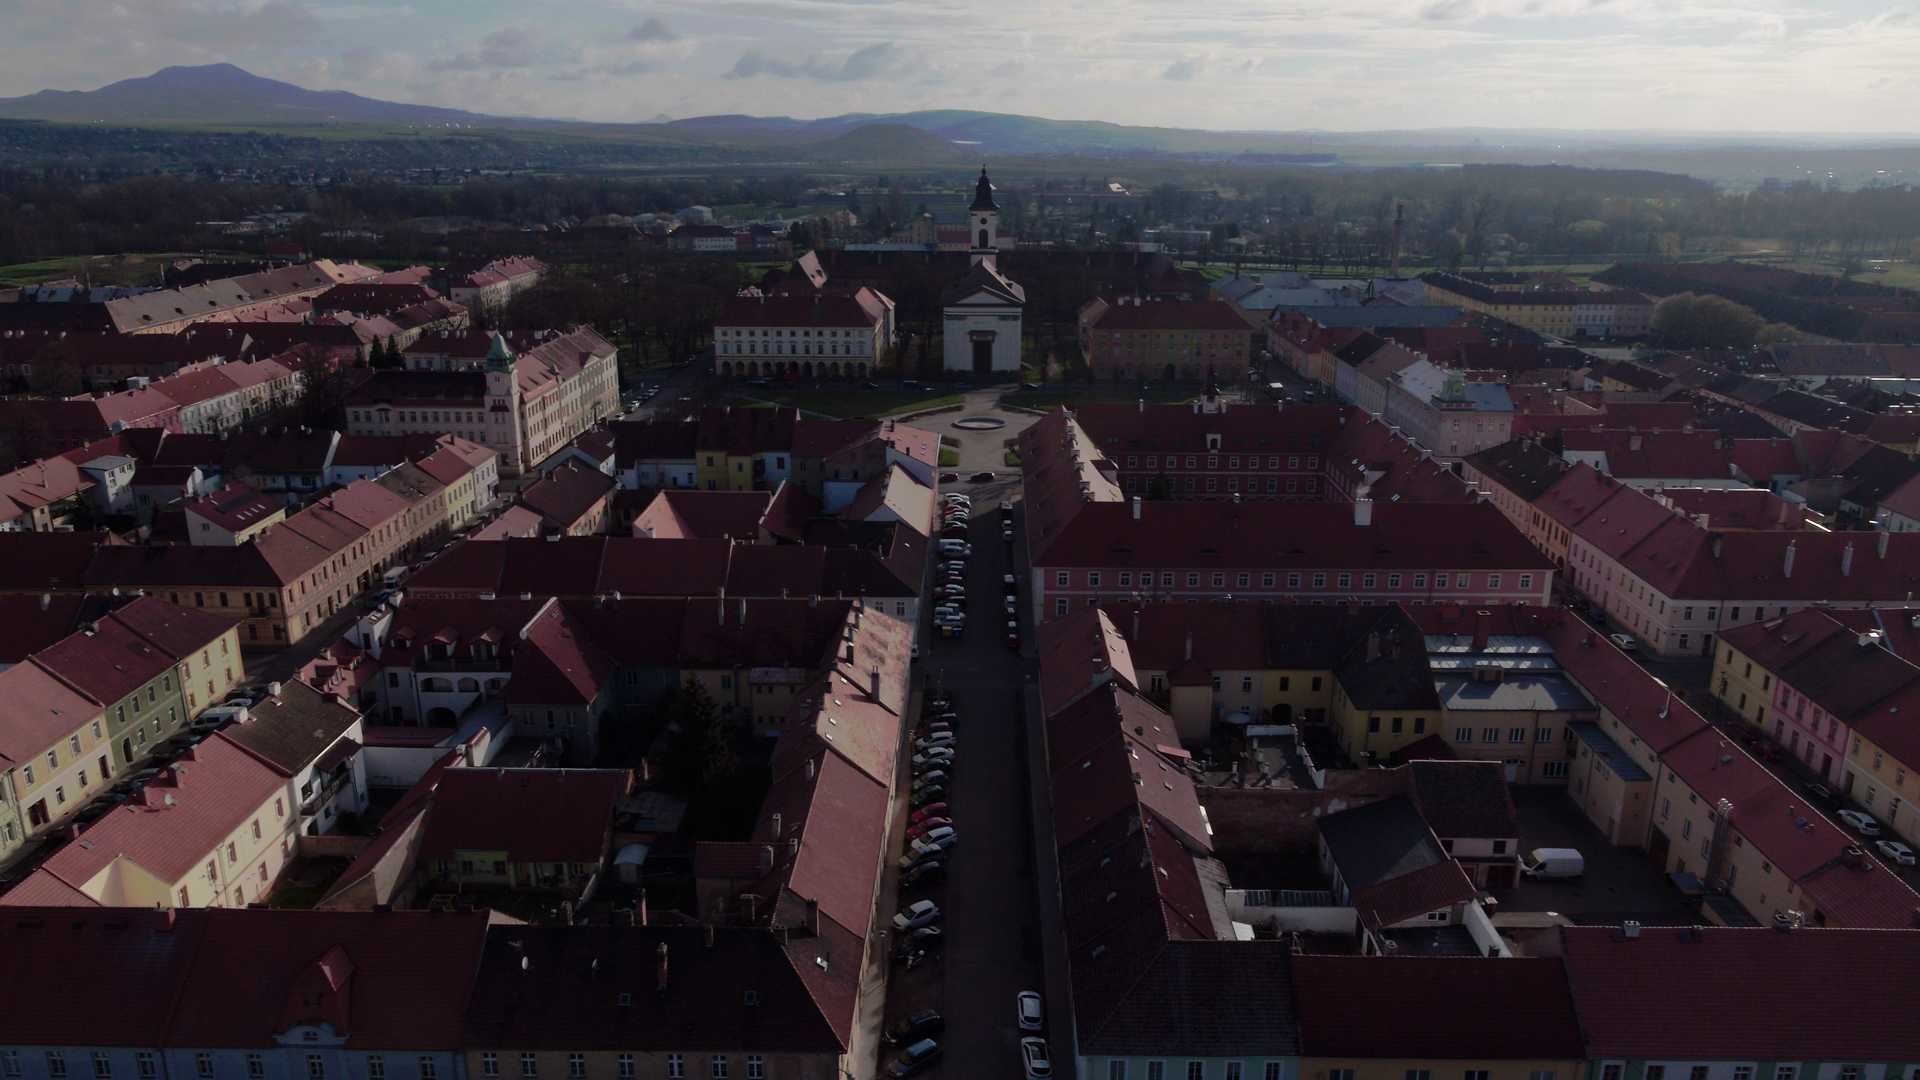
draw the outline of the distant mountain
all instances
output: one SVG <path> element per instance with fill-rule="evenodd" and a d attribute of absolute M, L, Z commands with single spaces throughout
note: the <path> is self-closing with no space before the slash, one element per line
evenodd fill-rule
<path fill-rule="evenodd" d="M 822 161 L 845 161 L 915 163 L 948 163 L 968 160 L 970 156 L 951 142 L 910 125 L 898 123 L 875 123 L 861 125 L 825 139 L 801 144 L 799 148 L 810 158 Z"/>
<path fill-rule="evenodd" d="M 0 117 L 78 123 L 154 124 L 455 124 L 489 126 L 515 125 L 525 122 L 460 110 L 382 101 L 343 91 L 316 91 L 252 74 L 232 64 L 168 67 L 148 76 L 123 80 L 91 91 L 44 90 L 24 97 L 0 98 Z"/>

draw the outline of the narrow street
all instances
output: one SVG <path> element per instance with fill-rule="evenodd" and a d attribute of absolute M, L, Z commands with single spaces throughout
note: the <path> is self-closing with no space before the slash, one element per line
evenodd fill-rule
<path fill-rule="evenodd" d="M 895 965 L 886 1015 L 889 1025 L 917 1010 L 935 1008 L 945 1017 L 944 1058 L 924 1075 L 953 1078 L 1023 1076 L 1014 998 L 1020 990 L 1044 990 L 1031 828 L 1024 699 L 1032 664 L 1007 645 L 1002 580 L 1014 565 L 1012 547 L 1001 540 L 1001 500 L 1017 499 L 1018 478 L 1001 463 L 1000 443 L 1015 425 L 1001 431 L 962 433 L 962 477 L 982 469 L 996 472 L 994 482 L 945 484 L 942 490 L 959 490 L 975 499 L 969 541 L 974 551 L 966 572 L 968 626 L 959 638 L 931 638 L 919 664 L 927 697 L 941 688 L 953 693 L 958 714 L 955 762 L 947 797 L 960 842 L 948 863 L 944 882 L 909 892 L 910 899 L 931 898 L 942 907 L 946 945 L 933 963 L 910 972 Z M 991 408 L 991 396 L 980 394 L 980 413 Z M 1026 598 L 1019 600 L 1020 623 L 1026 625 Z"/>

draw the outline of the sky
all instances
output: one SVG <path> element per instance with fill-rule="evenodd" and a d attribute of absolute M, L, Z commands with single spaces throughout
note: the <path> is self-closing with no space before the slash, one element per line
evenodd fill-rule
<path fill-rule="evenodd" d="M 499 114 L 625 121 L 724 113 L 803 116 L 957 108 L 1166 126 L 1269 130 L 1373 130 L 1454 127 L 1910 134 L 1920 132 L 1920 0 L 1077 0 L 85 0 L 0 0 L 0 96 L 92 87 L 170 65 L 224 62 L 306 86 Z"/>

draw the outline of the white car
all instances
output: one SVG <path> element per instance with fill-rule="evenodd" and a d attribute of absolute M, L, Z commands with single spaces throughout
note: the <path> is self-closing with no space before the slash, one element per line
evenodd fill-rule
<path fill-rule="evenodd" d="M 1021 1047 L 1027 1080 L 1051 1080 L 1051 1063 L 1046 1041 L 1041 1037 L 1029 1036 L 1021 1039 Z"/>
<path fill-rule="evenodd" d="M 941 909 L 931 900 L 921 900 L 894 914 L 893 923 L 896 930 L 904 931 L 911 923 L 929 916 L 938 917 Z"/>
<path fill-rule="evenodd" d="M 939 747 L 950 746 L 955 742 L 955 736 L 951 731 L 930 733 L 925 737 L 917 741 L 915 745 L 917 750 L 924 752 L 932 750 Z"/>
<path fill-rule="evenodd" d="M 1637 642 L 1631 635 L 1624 633 L 1613 633 L 1608 635 L 1608 639 L 1620 649 L 1627 652 L 1637 651 Z"/>
<path fill-rule="evenodd" d="M 1044 1029 L 1044 1013 L 1041 995 L 1035 991 L 1020 991 L 1016 997 L 1016 1010 L 1019 1029 L 1025 1031 L 1039 1032 Z"/>
<path fill-rule="evenodd" d="M 920 769 L 935 767 L 949 767 L 954 763 L 955 756 L 950 748 L 941 747 L 932 749 L 916 754 L 912 759 L 913 768 Z"/>
<path fill-rule="evenodd" d="M 1887 860 L 1900 866 L 1911 867 L 1916 865 L 1916 857 L 1914 851 L 1904 843 L 1897 841 L 1883 839 L 1876 842 L 1875 847 Z"/>
<path fill-rule="evenodd" d="M 1860 811 L 1848 809 L 1839 811 L 1837 815 L 1841 820 L 1865 837 L 1878 836 L 1881 830 L 1877 821 L 1869 815 Z"/>

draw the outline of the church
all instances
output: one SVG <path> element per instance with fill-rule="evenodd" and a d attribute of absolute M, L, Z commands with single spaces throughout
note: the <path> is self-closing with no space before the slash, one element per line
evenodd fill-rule
<path fill-rule="evenodd" d="M 998 267 L 998 233 L 999 211 L 992 184 L 983 165 L 968 216 L 972 245 L 969 252 L 970 270 L 943 293 L 943 369 L 950 373 L 972 373 L 976 375 L 1017 375 L 1021 371 L 1022 337 L 1022 314 L 1025 303 L 1025 289 L 1002 274 Z"/>

